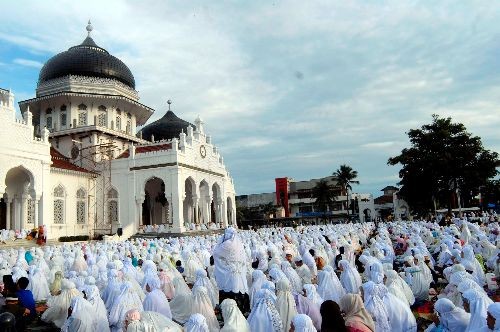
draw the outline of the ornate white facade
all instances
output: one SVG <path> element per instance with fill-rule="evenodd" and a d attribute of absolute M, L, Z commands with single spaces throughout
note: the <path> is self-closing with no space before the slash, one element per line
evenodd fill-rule
<path fill-rule="evenodd" d="M 35 98 L 19 102 L 23 120 L 16 119 L 13 93 L 0 88 L 0 228 L 27 229 L 46 224 L 49 238 L 72 235 L 112 234 L 122 227 L 124 236 L 134 235 L 143 225 L 161 225 L 166 232 L 183 232 L 192 228 L 201 229 L 226 226 L 235 223 L 234 185 L 217 148 L 212 144 L 211 137 L 205 134 L 202 120 L 197 118 L 194 125 L 177 118 L 170 110 L 162 119 L 162 128 L 166 128 L 171 137 L 157 141 L 154 137 L 166 137 L 160 129 L 149 130 L 151 137 L 141 137 L 136 128 L 145 124 L 155 110 L 140 103 L 133 76 L 123 63 L 95 44 L 89 36 L 83 43 L 57 55 L 48 61 L 41 71 Z M 176 124 L 170 125 L 171 118 Z"/>

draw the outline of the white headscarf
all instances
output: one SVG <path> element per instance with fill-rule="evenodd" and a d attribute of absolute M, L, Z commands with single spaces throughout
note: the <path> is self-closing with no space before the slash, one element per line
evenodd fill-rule
<path fill-rule="evenodd" d="M 155 278 L 151 277 L 146 283 L 150 290 L 147 294 L 143 302 L 143 306 L 145 311 L 150 311 L 157 312 L 161 314 L 170 319 L 172 318 L 172 315 L 167 297 L 161 290 L 161 282 L 158 277 Z"/>
<path fill-rule="evenodd" d="M 189 318 L 191 314 L 192 298 L 192 292 L 181 277 L 178 277 L 173 280 L 173 284 L 175 289 L 175 294 L 173 298 L 170 303 L 170 307 L 172 314 L 173 319 L 178 322 L 182 324 L 186 322 Z"/>
<path fill-rule="evenodd" d="M 313 324 L 313 323 L 310 317 L 304 314 L 297 314 L 293 319 L 294 331 L 297 332 L 315 332 L 317 331 Z"/>
<path fill-rule="evenodd" d="M 485 298 L 481 293 L 474 289 L 469 289 L 463 293 L 463 296 L 469 303 L 471 317 L 469 325 L 466 330 L 466 332 L 471 332 L 478 331 L 486 326 L 487 309 L 489 305 L 493 303 L 489 298 Z"/>
<path fill-rule="evenodd" d="M 218 288 L 223 291 L 228 292 L 241 293 L 245 294 L 248 293 L 248 288 L 246 276 L 247 266 L 247 256 L 242 242 L 238 236 L 235 229 L 230 227 L 225 230 L 224 234 L 220 239 L 216 247 L 214 248 L 213 255 L 215 262 L 215 267 L 214 272 Z"/>
<path fill-rule="evenodd" d="M 392 270 L 388 270 L 386 273 L 386 286 L 390 292 L 398 298 L 402 300 L 410 306 L 416 301 L 410 287 L 408 285 L 399 275 L 396 271 Z"/>
<path fill-rule="evenodd" d="M 318 293 L 324 301 L 328 300 L 332 300 L 338 303 L 338 302 L 343 295 L 345 295 L 345 291 L 342 286 L 338 278 L 333 270 L 330 266 L 326 266 L 324 269 L 318 272 Z"/>
<path fill-rule="evenodd" d="M 142 302 L 137 294 L 133 291 L 132 286 L 129 282 L 126 282 L 121 285 L 120 290 L 120 295 L 115 298 L 109 314 L 109 321 L 110 325 L 118 329 L 123 327 L 125 316 L 128 311 L 132 309 L 138 309 L 139 311 L 143 311 L 143 306 Z"/>
<path fill-rule="evenodd" d="M 252 272 L 252 283 L 249 294 L 250 300 L 250 306 L 252 309 L 254 300 L 255 294 L 258 290 L 260 290 L 264 282 L 267 281 L 265 274 L 260 270 L 257 269 Z"/>
<path fill-rule="evenodd" d="M 63 279 L 61 283 L 61 293 L 58 295 L 50 298 L 47 302 L 48 308 L 42 315 L 42 320 L 46 322 L 52 322 L 58 327 L 62 327 L 67 317 L 67 311 L 70 305 L 72 298 L 83 295 L 75 288 L 75 284 L 66 279 Z"/>
<path fill-rule="evenodd" d="M 347 260 L 340 260 L 338 265 L 343 268 L 340 277 L 340 281 L 343 287 L 347 293 L 357 294 L 359 293 L 359 289 L 362 283 L 361 277 L 357 270 L 352 267 Z"/>
<path fill-rule="evenodd" d="M 362 285 L 363 289 L 365 307 L 372 316 L 375 322 L 376 330 L 378 332 L 387 332 L 391 331 L 391 326 L 389 320 L 389 314 L 383 299 L 387 290 L 385 287 L 383 289 L 381 284 L 375 284 L 372 280 Z"/>
<path fill-rule="evenodd" d="M 464 332 L 468 326 L 470 318 L 470 314 L 466 313 L 463 309 L 455 306 L 450 300 L 445 298 L 442 298 L 437 300 L 434 306 L 439 315 L 441 325 L 443 328 L 443 332 Z"/>
<path fill-rule="evenodd" d="M 92 332 L 96 330 L 96 323 L 95 316 L 93 316 L 92 307 L 90 303 L 82 297 L 78 296 L 71 299 L 70 308 L 71 306 L 72 310 L 71 316 L 67 318 L 62 328 L 61 327 L 61 332 Z"/>
<path fill-rule="evenodd" d="M 290 325 L 293 318 L 297 313 L 295 301 L 291 292 L 291 286 L 289 282 L 285 277 L 277 281 L 276 287 L 277 293 L 276 307 L 279 313 L 282 320 L 285 331 L 290 330 Z"/>
<path fill-rule="evenodd" d="M 214 311 L 214 309 L 209 298 L 207 289 L 202 286 L 194 286 L 192 292 L 192 303 L 191 314 L 199 313 L 203 315 L 206 319 L 208 325 L 211 332 L 219 331 L 219 325 L 216 317 Z"/>
<path fill-rule="evenodd" d="M 220 331 L 223 332 L 250 332 L 250 327 L 247 321 L 239 309 L 235 300 L 231 299 L 225 299 L 220 305 L 224 321 L 224 325 Z"/>
<path fill-rule="evenodd" d="M 192 314 L 188 320 L 185 325 L 185 332 L 208 332 L 210 331 L 207 324 L 206 320 L 204 316 L 200 314 Z"/>
<path fill-rule="evenodd" d="M 272 295 L 270 291 L 266 289 L 262 289 L 257 292 L 256 297 L 256 302 L 248 318 L 248 322 L 250 326 L 250 331 L 283 332 L 283 324 L 280 316 L 274 304 L 272 299 Z"/>

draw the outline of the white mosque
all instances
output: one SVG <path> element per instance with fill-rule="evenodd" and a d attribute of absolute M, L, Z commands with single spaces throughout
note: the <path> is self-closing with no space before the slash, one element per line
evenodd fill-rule
<path fill-rule="evenodd" d="M 145 124 L 155 110 L 140 103 L 134 77 L 129 68 L 121 61 L 96 44 L 90 35 L 92 28 L 89 21 L 87 37 L 82 43 L 54 56 L 46 62 L 40 72 L 35 98 L 19 102 L 22 119 L 16 119 L 13 93 L 0 88 L 0 229 L 31 229 L 45 224 L 49 238 L 74 235 L 115 234 L 120 227 L 125 237 L 131 236 L 147 225 L 158 225 L 163 232 L 179 233 L 195 229 L 203 230 L 236 224 L 235 195 L 233 181 L 216 146 L 205 132 L 203 121 L 198 117 L 192 124 L 179 118 L 170 110 L 171 104 L 168 100 L 168 110 L 162 118 L 144 127 L 136 134 L 136 128 Z"/>

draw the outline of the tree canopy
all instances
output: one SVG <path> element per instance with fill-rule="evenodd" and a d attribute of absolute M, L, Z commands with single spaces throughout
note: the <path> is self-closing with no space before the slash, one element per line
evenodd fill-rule
<path fill-rule="evenodd" d="M 410 129 L 408 133 L 411 146 L 402 150 L 400 155 L 388 159 L 388 165 L 402 164 L 402 168 L 399 173 L 401 189 L 399 194 L 406 200 L 415 211 L 424 213 L 435 208 L 445 206 L 449 208 L 456 204 L 456 191 L 458 190 L 465 205 L 470 205 L 472 198 L 478 194 L 480 186 L 485 186 L 489 180 L 497 175 L 498 153 L 487 150 L 483 147 L 480 137 L 471 135 L 463 124 L 452 122 L 452 118 L 441 118 L 437 115 L 433 115 L 432 123 L 423 125 L 420 129 Z"/>
<path fill-rule="evenodd" d="M 320 212 L 327 212 L 328 208 L 332 206 L 334 201 L 334 196 L 333 187 L 325 180 L 319 180 L 316 184 L 312 191 L 312 196 L 315 200 L 315 205 Z"/>

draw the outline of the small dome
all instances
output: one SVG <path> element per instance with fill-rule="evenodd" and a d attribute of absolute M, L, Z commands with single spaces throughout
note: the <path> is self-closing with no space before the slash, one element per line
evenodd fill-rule
<path fill-rule="evenodd" d="M 146 126 L 140 131 L 143 139 L 150 140 L 153 134 L 155 141 L 167 139 L 179 138 L 180 132 L 187 132 L 187 128 L 190 126 L 195 127 L 190 123 L 177 117 L 173 112 L 169 110 L 162 118 Z"/>
<path fill-rule="evenodd" d="M 53 79 L 70 75 L 97 77 L 113 79 L 117 80 L 134 89 L 135 89 L 135 80 L 130 70 L 122 61 L 110 54 L 104 49 L 98 46 L 89 35 L 82 44 L 72 47 L 66 51 L 58 54 L 47 61 L 41 70 L 39 75 L 38 86 L 42 83 Z"/>

